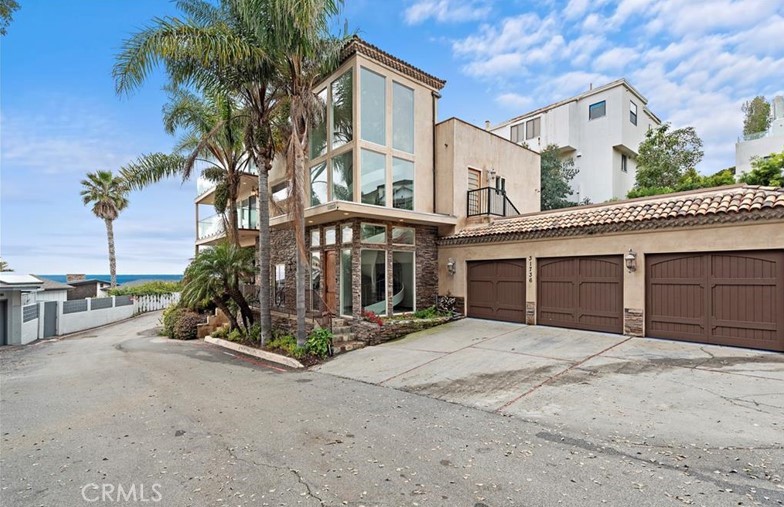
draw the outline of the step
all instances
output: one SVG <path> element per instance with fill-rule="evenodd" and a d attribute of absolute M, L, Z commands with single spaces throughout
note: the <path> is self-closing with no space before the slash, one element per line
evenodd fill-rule
<path fill-rule="evenodd" d="M 345 342 L 354 341 L 354 336 L 349 333 L 347 334 L 333 335 L 332 339 L 333 343 Z"/>
<path fill-rule="evenodd" d="M 334 355 L 336 355 L 354 350 L 360 349 L 364 347 L 365 343 L 361 341 L 350 341 L 348 342 L 342 342 L 333 344 L 333 351 Z"/>
<path fill-rule="evenodd" d="M 333 328 L 338 327 L 345 326 L 346 322 L 345 319 L 341 318 L 333 318 L 331 321 Z"/>
<path fill-rule="evenodd" d="M 332 331 L 333 334 L 335 335 L 349 333 L 351 332 L 351 327 L 349 326 L 337 326 L 333 324 Z"/>

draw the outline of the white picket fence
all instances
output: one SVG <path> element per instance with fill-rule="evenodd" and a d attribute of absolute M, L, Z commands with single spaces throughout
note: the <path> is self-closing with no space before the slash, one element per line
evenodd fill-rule
<path fill-rule="evenodd" d="M 169 294 L 155 295 L 137 296 L 133 298 L 134 314 L 135 315 L 152 311 L 162 310 L 180 301 L 181 293 L 178 292 Z"/>

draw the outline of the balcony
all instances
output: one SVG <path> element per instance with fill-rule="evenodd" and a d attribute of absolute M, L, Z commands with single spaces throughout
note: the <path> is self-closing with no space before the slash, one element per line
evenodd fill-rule
<path fill-rule="evenodd" d="M 196 182 L 196 202 L 202 204 L 211 204 L 213 201 L 211 194 L 215 191 L 216 184 L 212 181 L 200 175 Z M 258 179 L 258 170 L 254 167 L 249 167 L 241 173 L 239 193 L 242 197 L 242 195 L 250 194 L 257 185 Z"/>
<path fill-rule="evenodd" d="M 518 210 L 506 195 L 506 191 L 490 187 L 479 188 L 467 191 L 467 217 L 487 215 L 506 217 L 520 216 L 520 214 Z"/>
<path fill-rule="evenodd" d="M 217 243 L 226 237 L 225 222 L 225 217 L 221 214 L 216 214 L 198 221 L 196 245 L 209 245 Z M 242 207 L 238 209 L 238 220 L 237 218 L 240 246 L 251 246 L 255 245 L 256 236 L 258 235 L 258 214 L 256 208 Z"/>

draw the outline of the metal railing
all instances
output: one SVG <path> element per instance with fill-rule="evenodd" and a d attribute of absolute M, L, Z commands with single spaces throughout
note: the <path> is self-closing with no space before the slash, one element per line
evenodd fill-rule
<path fill-rule="evenodd" d="M 202 239 L 215 236 L 219 236 L 225 234 L 224 218 L 224 214 L 216 214 L 200 220 L 198 224 L 198 239 Z M 237 209 L 238 215 L 237 219 L 238 229 L 258 229 L 258 212 L 256 208 L 242 207 Z"/>
<path fill-rule="evenodd" d="M 467 191 L 467 217 L 486 215 L 491 215 L 505 217 L 521 215 L 518 210 L 506 195 L 505 191 L 492 187 L 485 187 Z"/>

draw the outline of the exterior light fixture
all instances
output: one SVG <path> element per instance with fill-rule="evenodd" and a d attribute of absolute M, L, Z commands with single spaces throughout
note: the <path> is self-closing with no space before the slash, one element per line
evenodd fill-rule
<path fill-rule="evenodd" d="M 637 254 L 631 248 L 628 253 L 624 256 L 625 264 L 627 269 L 630 273 L 636 271 L 637 267 L 637 260 L 636 262 Z"/>
<path fill-rule="evenodd" d="M 450 275 L 454 275 L 456 272 L 456 262 L 454 258 L 449 258 L 446 266 L 447 270 Z"/>

